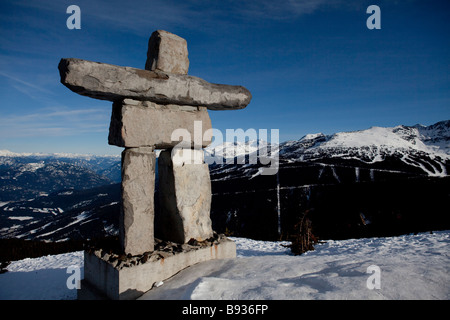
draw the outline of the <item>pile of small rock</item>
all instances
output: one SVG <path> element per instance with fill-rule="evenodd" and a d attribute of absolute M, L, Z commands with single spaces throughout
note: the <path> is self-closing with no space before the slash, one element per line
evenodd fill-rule
<path fill-rule="evenodd" d="M 100 249 L 93 246 L 86 248 L 86 250 L 89 254 L 93 254 L 104 261 L 110 264 L 118 270 L 125 268 L 156 261 L 170 257 L 178 253 L 191 251 L 206 247 L 211 247 L 219 244 L 227 237 L 223 234 L 218 234 L 214 232 L 212 237 L 203 241 L 198 241 L 192 238 L 188 243 L 182 244 L 169 241 L 165 241 L 155 238 L 155 250 L 146 252 L 140 255 L 122 254 L 115 253 L 113 249 Z"/>

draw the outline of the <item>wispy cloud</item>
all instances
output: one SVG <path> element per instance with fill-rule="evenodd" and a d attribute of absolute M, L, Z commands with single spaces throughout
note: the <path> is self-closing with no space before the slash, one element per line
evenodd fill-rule
<path fill-rule="evenodd" d="M 121 0 L 101 1 L 79 0 L 75 1 L 55 1 L 51 0 L 31 1 L 19 0 L 14 4 L 24 7 L 61 15 L 64 20 L 66 7 L 74 3 L 81 8 L 82 29 L 85 23 L 94 23 L 98 26 L 107 26 L 112 30 L 127 30 L 147 37 L 154 27 L 170 29 L 183 28 L 205 31 L 202 27 L 207 25 L 228 24 L 237 19 L 241 21 L 250 21 L 254 19 L 264 19 L 275 20 L 296 18 L 303 15 L 312 13 L 322 8 L 333 7 L 346 1 L 343 0 L 253 0 L 226 0 L 216 1 L 186 0 L 182 1 L 176 0 L 137 0 L 130 2 Z"/>
<path fill-rule="evenodd" d="M 37 112 L 28 114 L 3 116 L 0 120 L 0 137 L 5 138 L 30 137 L 67 136 L 98 132 L 107 132 L 109 121 L 109 113 L 103 109 L 99 108 L 91 109 L 79 109 L 71 110 L 61 107 L 60 111 L 46 109 L 42 109 Z"/>
<path fill-rule="evenodd" d="M 33 83 L 28 82 L 10 74 L 0 71 L 0 76 L 6 77 L 7 78 L 11 80 L 17 84 L 28 87 L 29 88 L 40 91 L 40 92 L 48 94 L 52 94 L 52 92 L 51 91 L 47 89 L 37 85 Z"/>
<path fill-rule="evenodd" d="M 312 13 L 324 6 L 334 3 L 339 0 L 281 0 L 277 1 L 264 0 L 260 1 L 243 1 L 239 7 L 240 14 L 246 17 L 255 17 L 267 19 L 273 19 L 277 20 L 284 19 L 292 19 L 303 15 Z"/>
<path fill-rule="evenodd" d="M 43 0 L 37 1 L 19 0 L 14 3 L 20 7 L 34 9 L 38 11 L 49 12 L 60 15 L 63 22 L 67 18 L 66 9 L 69 5 L 75 4 L 81 8 L 81 14 L 82 30 L 85 23 L 94 23 L 98 27 L 107 27 L 112 30 L 128 30 L 138 34 L 142 34 L 148 37 L 149 26 L 154 26 L 169 27 L 193 24 L 203 16 L 203 12 L 201 12 L 202 4 L 195 0 L 182 1 L 172 0 L 136 0 L 131 2 L 118 0 L 104 1 L 76 0 L 78 1 L 63 1 Z"/>

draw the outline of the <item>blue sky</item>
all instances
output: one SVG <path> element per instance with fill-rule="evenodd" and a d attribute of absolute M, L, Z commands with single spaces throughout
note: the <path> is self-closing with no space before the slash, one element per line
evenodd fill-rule
<path fill-rule="evenodd" d="M 82 0 L 58 1 L 1 0 L 0 5 L 0 148 L 18 152 L 119 154 L 123 149 L 107 145 L 111 103 L 77 95 L 61 84 L 57 67 L 59 60 L 65 56 L 139 68 L 145 67 L 148 38 L 155 29 L 164 29 L 187 39 L 190 63 L 189 73 L 211 82 L 246 86 L 252 93 L 253 99 L 246 109 L 237 111 L 210 111 L 213 127 L 223 131 L 227 129 L 279 129 L 281 141 L 297 139 L 308 133 L 330 133 L 364 129 L 375 126 L 413 125 L 417 123 L 428 125 L 450 118 L 450 36 L 449 1 L 325 0 L 238 1 L 234 0 L 209 1 L 193 0 L 106 1 Z M 69 30 L 66 26 L 67 6 L 77 4 L 81 10 L 81 30 Z M 381 8 L 381 30 L 368 30 L 366 8 L 373 3 Z"/>

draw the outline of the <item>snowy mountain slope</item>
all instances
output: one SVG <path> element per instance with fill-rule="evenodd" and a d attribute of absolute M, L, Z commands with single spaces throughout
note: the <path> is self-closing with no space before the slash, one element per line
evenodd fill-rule
<path fill-rule="evenodd" d="M 79 190 L 69 189 L 58 191 L 48 195 L 25 201 L 16 201 L 3 204 L 0 208 L 0 238 L 30 239 L 51 241 L 91 239 L 114 235 L 118 233 L 120 190 L 119 183 L 86 190 Z"/>
<path fill-rule="evenodd" d="M 248 156 L 252 154 L 258 155 L 259 150 L 266 148 L 271 148 L 270 143 L 263 140 L 250 140 L 243 142 L 239 141 L 231 142 L 224 142 L 221 144 L 208 146 L 204 151 L 205 153 L 205 162 L 210 164 L 215 162 L 226 162 L 227 159 L 235 159 L 233 158 Z"/>
<path fill-rule="evenodd" d="M 421 137 L 421 140 L 426 144 L 432 147 L 436 147 L 445 153 L 450 155 L 450 121 L 442 121 L 432 125 L 428 126 L 418 125 L 414 126 L 418 131 Z"/>
<path fill-rule="evenodd" d="M 341 241 L 330 241 L 316 246 L 316 250 L 300 256 L 292 256 L 286 248 L 280 246 L 280 242 L 257 241 L 244 238 L 233 238 L 237 245 L 238 258 L 234 259 L 208 261 L 189 267 L 170 279 L 164 281 L 162 286 L 155 288 L 143 295 L 141 299 L 159 300 L 164 299 L 176 300 L 181 299 L 194 300 L 198 299 L 213 300 L 229 299 L 284 300 L 313 299 L 386 299 L 390 300 L 411 299 L 448 300 L 450 296 L 450 271 L 449 266 L 450 250 L 450 231 L 442 231 L 431 234 L 427 233 L 388 238 L 353 239 Z M 75 266 L 81 268 L 81 278 L 83 278 L 83 252 L 75 252 L 52 256 L 14 261 L 7 267 L 8 272 L 0 274 L 0 300 L 15 299 L 76 299 L 76 290 L 67 289 L 66 282 L 70 274 L 66 273 L 68 266 Z M 368 267 L 372 265 L 379 266 L 381 289 L 369 289 L 366 284 L 373 273 L 367 273 Z"/>
<path fill-rule="evenodd" d="M 322 134 L 308 135 L 297 141 L 284 142 L 280 146 L 280 155 L 286 159 L 297 161 L 317 161 L 324 158 L 335 158 L 354 160 L 369 164 L 381 162 L 389 158 L 398 159 L 408 166 L 418 167 L 425 174 L 431 176 L 447 176 L 447 164 L 450 159 L 450 120 L 446 120 L 427 127 L 418 125 L 410 127 L 406 126 L 398 126 L 389 128 L 377 127 L 359 131 L 338 133 L 328 136 Z"/>
<path fill-rule="evenodd" d="M 99 156 L 71 154 L 19 154 L 3 150 L 0 154 L 0 238 L 14 238 L 52 241 L 88 239 L 113 235 L 117 233 L 120 195 L 120 185 L 113 183 L 121 180 L 121 156 Z"/>
<path fill-rule="evenodd" d="M 385 149 L 388 153 L 397 150 L 405 150 L 428 153 L 448 159 L 450 156 L 450 120 L 442 121 L 430 126 L 417 125 L 409 127 L 401 125 L 394 127 L 374 127 L 364 130 L 349 132 L 342 132 L 327 136 L 320 134 L 307 135 L 298 141 L 298 147 L 304 151 L 311 150 L 312 153 L 317 149 L 342 149 L 365 148 L 369 147 Z M 289 142 L 290 146 L 296 142 Z"/>
<path fill-rule="evenodd" d="M 281 162 L 318 162 L 324 160 L 354 160 L 359 162 L 363 165 L 380 164 L 384 162 L 397 162 L 395 169 L 399 166 L 429 176 L 443 177 L 448 175 L 447 170 L 450 159 L 450 119 L 429 126 L 417 125 L 413 126 L 379 127 L 373 127 L 365 130 L 336 133 L 328 136 L 321 133 L 308 134 L 296 141 L 289 141 L 283 142 L 278 145 L 271 145 L 263 140 L 230 143 L 226 142 L 221 145 L 206 148 L 205 157 L 210 163 L 217 159 L 219 163 L 232 163 L 232 158 L 247 156 L 247 163 L 249 157 L 265 153 L 270 152 L 275 156 L 279 156 Z M 248 168 L 248 172 L 254 175 L 258 172 Z"/>

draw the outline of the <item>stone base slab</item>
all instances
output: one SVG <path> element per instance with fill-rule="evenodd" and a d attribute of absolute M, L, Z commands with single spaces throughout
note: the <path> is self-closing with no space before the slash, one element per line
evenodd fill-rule
<path fill-rule="evenodd" d="M 184 269 L 198 263 L 214 259 L 236 258 L 236 246 L 234 242 L 224 237 L 219 240 L 211 243 L 211 244 L 199 246 L 184 245 L 183 250 L 178 252 L 169 253 L 165 251 L 154 251 L 145 261 L 140 263 L 128 258 L 128 262 L 112 262 L 104 256 L 100 257 L 96 254 L 85 251 L 84 256 L 84 280 L 81 281 L 81 288 L 78 292 L 78 300 L 102 299 L 123 300 L 132 300 L 137 298 L 152 288 L 154 284 L 167 279 Z"/>

